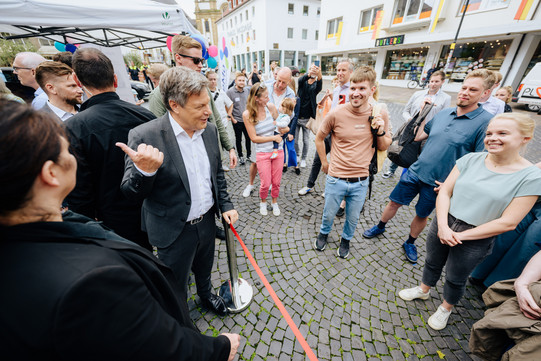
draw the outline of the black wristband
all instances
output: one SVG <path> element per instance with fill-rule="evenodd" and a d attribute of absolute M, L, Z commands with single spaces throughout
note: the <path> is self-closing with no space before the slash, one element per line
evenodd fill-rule
<path fill-rule="evenodd" d="M 386 134 L 385 130 L 382 134 L 377 134 L 376 132 L 376 136 L 380 137 L 385 135 Z"/>

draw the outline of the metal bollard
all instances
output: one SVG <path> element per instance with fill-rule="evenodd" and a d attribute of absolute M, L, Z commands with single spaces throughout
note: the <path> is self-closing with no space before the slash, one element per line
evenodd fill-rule
<path fill-rule="evenodd" d="M 238 271 L 236 255 L 235 240 L 234 235 L 229 225 L 222 218 L 222 221 L 226 237 L 226 244 L 229 270 L 230 274 L 230 279 L 225 281 L 220 288 L 219 294 L 226 302 L 227 307 L 230 313 L 240 313 L 248 307 L 253 298 L 253 290 L 250 284 L 245 280 L 238 277 Z"/>

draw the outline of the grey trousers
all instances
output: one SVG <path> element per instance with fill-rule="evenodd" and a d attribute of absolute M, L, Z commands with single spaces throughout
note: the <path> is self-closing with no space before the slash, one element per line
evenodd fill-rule
<path fill-rule="evenodd" d="M 299 140 L 300 142 L 299 136 L 302 129 L 303 135 L 303 144 L 302 155 L 299 157 L 303 160 L 306 159 L 309 147 L 309 142 L 310 130 L 306 126 L 308 119 L 298 119 L 297 126 L 295 132 L 295 149 L 298 158 L 300 154 L 299 151 Z"/>
<path fill-rule="evenodd" d="M 468 277 L 476 266 L 482 262 L 492 251 L 494 241 L 495 237 L 491 237 L 477 240 L 465 241 L 461 244 L 452 247 L 442 244 L 437 235 L 438 231 L 437 218 L 435 217 L 430 226 L 427 237 L 427 254 L 423 273 L 422 282 L 428 286 L 434 287 L 441 276 L 444 265 L 446 270 L 443 296 L 445 301 L 452 305 L 456 305 L 464 294 L 466 284 Z M 448 219 L 449 226 L 453 231 L 458 232 L 473 228 L 473 226 L 462 221 L 449 214 Z"/>

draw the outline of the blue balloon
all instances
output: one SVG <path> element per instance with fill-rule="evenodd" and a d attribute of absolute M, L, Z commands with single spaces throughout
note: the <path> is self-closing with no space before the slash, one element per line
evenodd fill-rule
<path fill-rule="evenodd" d="M 66 44 L 65 49 L 65 50 L 70 52 L 73 53 L 77 50 L 77 47 L 75 45 L 71 44 Z"/>
<path fill-rule="evenodd" d="M 228 47 L 226 47 L 224 51 L 225 58 L 226 57 L 228 57 L 228 52 L 229 54 Z"/>
<path fill-rule="evenodd" d="M 66 47 L 65 44 L 56 41 L 54 42 L 54 46 L 58 51 L 62 52 L 65 52 L 66 51 Z"/>
<path fill-rule="evenodd" d="M 218 64 L 215 58 L 211 57 L 207 60 L 207 63 L 208 67 L 212 69 L 216 68 Z"/>

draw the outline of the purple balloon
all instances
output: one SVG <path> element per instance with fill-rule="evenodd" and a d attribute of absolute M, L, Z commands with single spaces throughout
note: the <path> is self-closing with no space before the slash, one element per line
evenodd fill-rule
<path fill-rule="evenodd" d="M 66 44 L 65 49 L 70 52 L 73 53 L 77 50 L 77 47 L 75 45 L 71 44 Z"/>
<path fill-rule="evenodd" d="M 228 57 L 228 52 L 229 54 L 228 47 L 226 47 L 224 51 L 225 58 L 226 57 Z"/>

